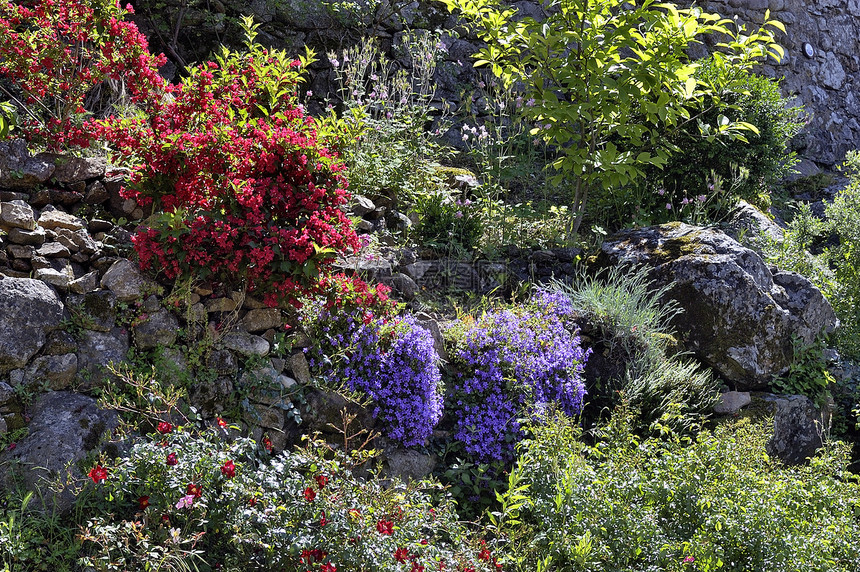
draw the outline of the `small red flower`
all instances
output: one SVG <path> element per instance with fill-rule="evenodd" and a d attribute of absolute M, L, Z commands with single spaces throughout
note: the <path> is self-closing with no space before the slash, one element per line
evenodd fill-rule
<path fill-rule="evenodd" d="M 175 452 L 172 452 L 167 455 L 166 460 L 166 465 L 170 466 L 174 466 L 178 463 L 177 459 L 176 454 Z"/>
<path fill-rule="evenodd" d="M 8 445 L 8 450 L 12 451 L 12 450 L 16 449 L 17 445 L 17 444 L 13 442 Z"/>
<path fill-rule="evenodd" d="M 196 498 L 200 498 L 202 495 L 202 486 L 198 484 L 188 483 L 186 491 L 187 495 L 192 495 Z"/>
<path fill-rule="evenodd" d="M 417 562 L 413 561 L 412 563 L 412 567 L 410 572 L 425 572 L 425 568 L 423 565 L 419 565 Z"/>
<path fill-rule="evenodd" d="M 422 539 L 419 543 L 425 546 L 429 544 L 428 543 L 427 539 Z"/>
<path fill-rule="evenodd" d="M 157 431 L 162 434 L 167 434 L 171 432 L 172 432 L 173 428 L 174 428 L 170 423 L 164 422 L 159 422 L 157 426 Z"/>
<path fill-rule="evenodd" d="M 396 549 L 394 553 L 394 557 L 397 562 L 401 563 L 405 563 L 409 557 L 409 553 L 407 549 L 402 547 Z"/>
<path fill-rule="evenodd" d="M 271 453 L 273 449 L 273 445 L 271 439 L 267 436 L 262 439 L 262 443 L 267 453 L 271 454 Z"/>
<path fill-rule="evenodd" d="M 251 497 L 248 502 L 249 506 L 253 507 L 254 506 L 257 504 L 257 500 L 255 497 Z"/>
<path fill-rule="evenodd" d="M 320 489 L 324 489 L 328 482 L 328 477 L 324 475 L 317 475 L 315 478 L 317 484 L 319 488 Z"/>
<path fill-rule="evenodd" d="M 144 510 L 145 509 L 150 505 L 149 501 L 150 497 L 146 495 L 139 497 L 138 502 L 138 503 L 140 510 Z"/>
<path fill-rule="evenodd" d="M 224 429 L 225 429 L 229 426 L 228 425 L 225 420 L 220 417 L 216 417 L 217 422 L 218 426 Z"/>
<path fill-rule="evenodd" d="M 304 497 L 307 502 L 313 502 L 316 496 L 316 492 L 310 487 L 308 487 L 304 490 L 303 495 Z"/>
<path fill-rule="evenodd" d="M 100 464 L 95 467 L 89 471 L 88 476 L 92 479 L 94 483 L 98 483 L 107 479 L 108 476 L 107 469 L 103 467 Z"/>
<path fill-rule="evenodd" d="M 321 511 L 320 525 L 322 526 L 326 526 L 329 522 L 326 517 L 326 515 L 325 511 Z"/>
<path fill-rule="evenodd" d="M 485 548 L 480 551 L 478 555 L 478 559 L 482 561 L 489 561 L 491 556 L 489 550 Z"/>
<path fill-rule="evenodd" d="M 235 468 L 234 462 L 231 460 L 227 460 L 221 468 L 221 471 L 224 476 L 228 478 L 234 478 L 236 473 Z"/>
<path fill-rule="evenodd" d="M 169 519 L 169 515 L 165 514 L 162 514 L 161 517 L 162 522 L 169 525 L 170 521 Z"/>
<path fill-rule="evenodd" d="M 336 572 L 336 566 L 331 563 L 327 563 L 322 566 L 321 571 L 322 572 Z"/>
<path fill-rule="evenodd" d="M 389 535 L 393 534 L 393 522 L 391 521 L 379 520 L 376 526 L 378 532 L 383 535 Z"/>

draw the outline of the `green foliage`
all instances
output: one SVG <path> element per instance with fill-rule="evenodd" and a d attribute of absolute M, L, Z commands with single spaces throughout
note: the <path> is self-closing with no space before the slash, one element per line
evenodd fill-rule
<path fill-rule="evenodd" d="M 434 178 L 433 162 L 445 153 L 426 128 L 434 113 L 431 104 L 435 91 L 434 75 L 437 61 L 441 58 L 443 45 L 436 34 L 412 32 L 405 36 L 397 48 L 411 67 L 411 73 L 383 57 L 375 39 L 366 39 L 352 48 L 327 54 L 337 79 L 342 108 L 339 119 L 334 113 L 327 119 L 329 131 L 333 132 L 347 165 L 351 192 L 374 199 L 382 198 L 407 205 L 430 189 L 439 188 Z"/>
<path fill-rule="evenodd" d="M 682 311 L 674 301 L 663 298 L 669 287 L 655 288 L 646 268 L 631 268 L 613 267 L 594 276 L 581 275 L 572 285 L 555 284 L 587 318 L 596 327 L 597 337 L 595 344 L 606 348 L 608 355 L 623 361 L 623 373 L 616 379 L 600 379 L 602 387 L 589 389 L 593 402 L 601 404 L 617 404 L 619 399 L 635 414 L 640 429 L 660 430 L 662 425 L 685 431 L 695 430 L 710 412 L 718 397 L 718 382 L 711 373 L 678 352 L 677 343 L 672 335 L 671 319 Z"/>
<path fill-rule="evenodd" d="M 726 41 L 719 43 L 712 63 L 724 76 L 736 80 L 758 60 L 771 55 L 779 61 L 783 54 L 770 29 L 784 29 L 766 13 L 764 26 L 753 32 L 700 9 L 678 10 L 675 6 L 646 0 L 632 4 L 617 0 L 557 0 L 549 3 L 546 19 L 518 18 L 515 10 L 475 0 L 444 0 L 450 10 L 458 9 L 476 24 L 479 36 L 488 46 L 479 52 L 476 65 L 488 64 L 506 86 L 521 82 L 525 87 L 524 97 L 535 102 L 527 113 L 538 126 L 533 132 L 558 147 L 561 156 L 552 164 L 559 171 L 558 180 L 567 179 L 572 188 L 571 208 L 576 218 L 572 230 L 577 231 L 591 193 L 607 193 L 643 176 L 646 165 L 663 166 L 671 155 L 672 145 L 665 140 L 669 133 L 697 123 L 700 135 L 709 140 L 723 137 L 743 141 L 746 134 L 758 132 L 755 126 L 745 121 L 734 121 L 719 112 L 713 125 L 704 123 L 704 113 L 716 106 L 722 87 L 695 76 L 699 62 L 690 62 L 685 51 L 703 34 L 719 33 Z"/>
<path fill-rule="evenodd" d="M 524 443 L 517 467 L 511 473 L 508 491 L 500 495 L 502 509 L 491 517 L 491 526 L 506 544 L 506 569 L 527 571 L 540 570 L 591 571 L 751 571 L 857 571 L 860 567 L 856 554 L 860 533 L 855 507 L 860 494 L 857 478 L 846 471 L 848 450 L 831 445 L 807 467 L 787 468 L 764 453 L 770 423 L 743 420 L 702 432 L 694 443 L 676 438 L 639 440 L 631 433 L 624 411 L 617 411 L 611 424 L 603 429 L 595 446 L 586 446 L 578 439 L 578 430 L 561 417 L 531 428 L 531 439 Z"/>
<path fill-rule="evenodd" d="M 416 234 L 421 244 L 450 250 L 458 253 L 464 251 L 468 254 L 477 245 L 482 236 L 483 226 L 478 205 L 467 199 L 459 199 L 451 193 L 441 189 L 434 192 L 428 192 L 415 200 L 415 211 L 419 216 L 419 221 L 416 227 Z"/>
<path fill-rule="evenodd" d="M 854 151 L 847 154 L 843 170 L 849 178 L 849 185 L 837 194 L 833 202 L 825 206 L 825 212 L 827 219 L 827 230 L 838 238 L 838 244 L 827 253 L 827 258 L 834 272 L 837 284 L 837 290 L 830 300 L 842 324 L 837 336 L 837 345 L 844 356 L 854 359 L 860 358 L 860 152 Z"/>
<path fill-rule="evenodd" d="M 34 502 L 34 492 L 12 491 L 0 497 L 0 563 L 2 572 L 32 571 L 65 572 L 71 570 L 70 564 L 74 559 L 78 549 L 75 539 L 75 530 L 68 528 L 55 511 L 39 512 L 32 510 L 31 503 L 38 504 L 38 496 Z"/>
<path fill-rule="evenodd" d="M 6 139 L 15 126 L 15 107 L 10 102 L 4 101 L 0 101 L 0 140 Z"/>
<path fill-rule="evenodd" d="M 713 84 L 719 91 L 718 102 L 700 118 L 706 124 L 714 124 L 721 114 L 733 121 L 746 122 L 756 127 L 757 131 L 746 135 L 747 142 L 702 138 L 696 130 L 690 131 L 689 126 L 674 133 L 670 140 L 678 149 L 660 172 L 652 172 L 653 177 L 660 179 L 659 186 L 679 202 L 684 196 L 693 197 L 709 193 L 708 185 L 713 173 L 724 179 L 731 179 L 733 169 L 741 168 L 749 175 L 732 192 L 733 204 L 739 197 L 765 209 L 769 206 L 770 187 L 790 172 L 797 159 L 794 152 L 788 151 L 788 143 L 804 125 L 802 108 L 793 106 L 780 94 L 779 81 L 754 74 L 743 75 L 737 79 L 722 76 L 729 70 L 714 65 L 707 59 L 696 71 L 697 80 Z"/>
<path fill-rule="evenodd" d="M 798 394 L 807 396 L 814 400 L 818 401 L 824 398 L 835 381 L 834 377 L 828 372 L 823 353 L 827 346 L 825 338 L 818 338 L 813 344 L 805 345 L 796 336 L 792 341 L 794 352 L 793 359 L 788 371 L 772 381 L 771 386 L 780 393 L 793 395 Z"/>

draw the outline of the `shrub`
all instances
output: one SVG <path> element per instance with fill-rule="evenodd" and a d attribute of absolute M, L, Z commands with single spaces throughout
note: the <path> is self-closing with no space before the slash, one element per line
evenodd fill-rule
<path fill-rule="evenodd" d="M 770 191 L 772 186 L 789 173 L 797 161 L 796 155 L 788 149 L 789 141 L 803 128 L 802 108 L 793 106 L 780 94 L 779 81 L 754 74 L 744 75 L 737 79 L 723 77 L 723 72 L 708 59 L 697 69 L 697 79 L 714 84 L 719 91 L 719 103 L 705 112 L 701 120 L 707 124 L 715 124 L 720 114 L 732 121 L 746 122 L 756 127 L 756 131 L 746 134 L 746 142 L 703 138 L 688 126 L 674 133 L 669 139 L 677 149 L 661 170 L 651 170 L 645 193 L 653 204 L 642 205 L 644 212 L 663 213 L 667 220 L 683 219 L 685 213 L 682 207 L 702 195 L 709 199 L 717 192 L 712 183 L 715 175 L 723 181 L 736 181 L 738 171 L 745 174 L 736 184 L 730 186 L 730 196 L 720 201 L 708 200 L 707 216 L 712 220 L 726 215 L 739 199 L 743 199 L 765 210 L 770 206 Z M 674 207 L 670 210 L 663 208 L 667 203 Z M 655 223 L 665 220 L 658 218 Z"/>
<path fill-rule="evenodd" d="M 253 42 L 256 27 L 246 18 L 247 53 L 241 54 L 224 49 L 215 61 L 195 67 L 181 84 L 170 87 L 170 97 L 148 102 L 147 116 L 106 121 L 100 133 L 117 146 L 120 156 L 133 165 L 132 187 L 125 194 L 143 204 L 154 203 L 158 214 L 150 218 L 133 240 L 143 268 L 155 268 L 170 279 L 191 274 L 231 284 L 242 280 L 249 291 L 260 291 L 270 307 L 316 287 L 338 252 L 357 247 L 357 238 L 341 208 L 347 199 L 343 164 L 318 140 L 313 121 L 295 101 L 300 71 L 312 61 L 312 52 L 299 59 L 288 58 L 284 52 L 268 50 Z"/>
<path fill-rule="evenodd" d="M 826 570 L 831 571 L 857 571 L 860 567 L 855 554 L 860 532 L 854 511 L 860 492 L 856 476 L 847 472 L 848 452 L 843 446 L 827 449 L 807 467 L 786 468 L 765 453 L 769 424 L 740 420 L 702 433 L 694 443 L 675 438 L 639 440 L 632 436 L 623 411 L 616 411 L 612 424 L 606 427 L 596 446 L 585 446 L 579 439 L 578 430 L 562 417 L 530 428 L 515 469 L 511 473 L 509 491 L 502 494 L 503 511 L 492 520 L 494 531 L 506 540 L 512 570 L 552 569 L 573 571 L 616 570 L 641 571 L 667 570 L 784 571 Z"/>
<path fill-rule="evenodd" d="M 428 492 L 439 487 L 428 481 L 408 485 L 376 477 L 358 478 L 352 473 L 350 457 L 318 443 L 272 458 L 253 442 L 245 438 L 227 439 L 218 429 L 201 432 L 167 426 L 153 439 L 146 439 L 134 445 L 127 456 L 111 464 L 100 462 L 89 472 L 93 483 L 77 503 L 80 514 L 87 520 L 80 535 L 83 541 L 81 565 L 100 571 L 175 570 L 315 570 L 348 572 L 372 569 L 420 572 L 446 568 L 462 570 L 466 567 L 485 572 L 493 566 L 489 550 L 471 532 L 456 521 L 449 501 L 433 502 Z"/>
<path fill-rule="evenodd" d="M 328 378 L 329 383 L 337 384 L 341 381 L 349 391 L 360 392 L 374 403 L 374 416 L 382 422 L 386 436 L 407 446 L 423 445 L 442 416 L 441 375 L 439 368 L 439 357 L 434 348 L 432 335 L 411 316 L 388 319 L 355 312 L 347 314 L 340 311 L 335 315 L 322 311 L 315 325 L 306 319 L 316 344 L 310 353 L 310 366 Z"/>
<path fill-rule="evenodd" d="M 88 113 L 96 110 L 106 115 L 111 109 L 94 109 L 101 99 L 98 89 L 109 81 L 120 82 L 129 95 L 131 103 L 139 103 L 150 97 L 153 90 L 160 91 L 164 83 L 156 69 L 166 61 L 163 56 L 155 57 L 148 53 L 146 40 L 134 24 L 122 21 L 132 10 L 130 4 L 123 10 L 115 0 L 43 0 L 33 3 L 17 4 L 7 0 L 0 1 L 0 79 L 12 80 L 12 92 L 0 87 L 15 106 L 18 130 L 33 144 L 46 146 L 52 150 L 61 150 L 65 145 L 89 147 L 88 130 L 84 128 Z"/>
<path fill-rule="evenodd" d="M 558 0 L 548 3 L 546 18 L 519 17 L 514 10 L 500 4 L 468 0 L 444 0 L 450 10 L 458 9 L 476 25 L 478 36 L 488 44 L 478 55 L 477 65 L 488 64 L 505 85 L 523 84 L 525 100 L 534 100 L 534 106 L 525 108 L 527 116 L 538 126 L 532 132 L 559 149 L 559 156 L 553 164 L 559 171 L 558 180 L 568 179 L 571 190 L 571 210 L 575 217 L 572 232 L 576 234 L 591 195 L 614 192 L 619 187 L 644 176 L 646 165 L 662 166 L 670 156 L 672 147 L 665 139 L 670 132 L 689 123 L 700 125 L 700 135 L 711 140 L 721 136 L 739 140 L 756 127 L 742 121 L 733 121 L 720 112 L 714 125 L 701 122 L 704 112 L 714 107 L 720 94 L 716 86 L 694 76 L 698 63 L 689 61 L 685 52 L 702 34 L 719 33 L 727 41 L 720 43 L 713 62 L 735 80 L 765 56 L 783 57 L 782 49 L 776 45 L 771 30 L 784 28 L 765 14 L 763 26 L 754 32 L 696 8 L 680 10 L 673 5 L 646 1 L 630 5 L 620 0 Z"/>
<path fill-rule="evenodd" d="M 416 233 L 421 245 L 425 245 L 469 252 L 477 246 L 483 231 L 480 209 L 477 204 L 469 199 L 458 198 L 441 188 L 435 191 L 428 191 L 425 195 L 414 199 L 415 210 L 419 217 Z"/>
<path fill-rule="evenodd" d="M 555 404 L 567 415 L 576 416 L 582 408 L 585 389 L 581 377 L 589 352 L 581 349 L 578 334 L 565 328 L 565 321 L 572 311 L 569 300 L 541 291 L 527 307 L 488 312 L 477 318 L 465 317 L 448 328 L 445 334 L 454 371 L 447 400 L 456 421 L 455 439 L 462 443 L 466 452 L 476 461 L 509 463 L 513 460 L 515 443 L 521 438 L 520 419 L 550 404 Z"/>

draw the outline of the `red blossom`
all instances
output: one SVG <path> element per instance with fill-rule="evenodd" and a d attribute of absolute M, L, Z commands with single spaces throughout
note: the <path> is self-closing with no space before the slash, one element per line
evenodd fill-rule
<path fill-rule="evenodd" d="M 376 526 L 378 532 L 383 535 L 389 535 L 393 534 L 393 521 L 379 520 Z"/>
<path fill-rule="evenodd" d="M 95 483 L 98 483 L 106 480 L 108 476 L 107 469 L 97 463 L 96 467 L 92 468 L 88 473 L 89 478 Z"/>
<path fill-rule="evenodd" d="M 202 495 L 202 485 L 192 483 L 188 483 L 186 490 L 186 494 L 189 495 L 194 496 L 194 498 L 200 498 Z"/>
<path fill-rule="evenodd" d="M 229 426 L 228 425 L 226 421 L 220 417 L 216 417 L 217 422 L 218 426 L 224 429 L 225 429 Z"/>
<path fill-rule="evenodd" d="M 328 477 L 324 475 L 317 475 L 315 478 L 317 484 L 319 488 L 320 489 L 324 489 L 328 482 Z"/>
<path fill-rule="evenodd" d="M 407 549 L 400 547 L 395 550 L 394 555 L 395 560 L 400 563 L 405 563 L 409 557 L 409 553 Z"/>
<path fill-rule="evenodd" d="M 166 457 L 166 465 L 171 466 L 175 466 L 178 462 L 177 457 L 175 452 L 170 452 Z"/>
<path fill-rule="evenodd" d="M 425 572 L 425 568 L 423 565 L 419 565 L 417 562 L 413 561 L 412 563 L 412 567 L 410 572 Z"/>
<path fill-rule="evenodd" d="M 336 566 L 332 563 L 328 562 L 330 563 L 323 564 L 322 569 L 321 567 L 321 572 L 336 572 Z"/>
<path fill-rule="evenodd" d="M 164 422 L 159 422 L 157 426 L 157 431 L 162 434 L 166 434 L 170 433 L 173 429 L 173 427 L 170 423 Z"/>
<path fill-rule="evenodd" d="M 146 495 L 139 497 L 138 501 L 138 505 L 141 510 L 143 510 L 147 508 L 150 504 L 150 497 Z"/>
<path fill-rule="evenodd" d="M 227 478 L 234 478 L 236 473 L 235 463 L 231 460 L 227 460 L 221 468 L 221 473 Z"/>
<path fill-rule="evenodd" d="M 491 556 L 490 551 L 485 548 L 480 551 L 478 555 L 478 559 L 482 561 L 489 561 Z"/>
<path fill-rule="evenodd" d="M 304 499 L 308 502 L 313 502 L 316 497 L 316 492 L 311 487 L 307 487 L 303 492 Z"/>
<path fill-rule="evenodd" d="M 264 436 L 262 440 L 262 443 L 266 451 L 271 454 L 271 453 L 273 449 L 273 444 L 271 440 L 268 436 Z"/>

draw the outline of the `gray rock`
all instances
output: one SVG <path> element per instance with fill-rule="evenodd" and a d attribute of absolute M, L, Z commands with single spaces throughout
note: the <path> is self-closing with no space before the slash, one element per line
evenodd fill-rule
<path fill-rule="evenodd" d="M 42 156 L 53 160 L 55 167 L 52 178 L 57 182 L 63 184 L 68 184 L 104 176 L 107 166 L 107 159 L 103 157 L 74 157 L 66 155 L 62 155 L 43 153 Z"/>
<path fill-rule="evenodd" d="M 85 228 L 85 224 L 83 220 L 77 217 L 58 210 L 46 211 L 42 212 L 38 220 L 38 225 L 47 230 L 64 229 L 75 231 L 80 230 Z"/>
<path fill-rule="evenodd" d="M 83 203 L 90 205 L 94 205 L 103 203 L 109 200 L 110 196 L 102 181 L 97 181 L 88 186 L 85 194 L 83 198 Z"/>
<path fill-rule="evenodd" d="M 71 313 L 75 316 L 77 322 L 85 329 L 102 332 L 110 332 L 115 324 L 117 298 L 111 291 L 100 290 L 84 294 L 69 294 L 66 299 L 66 305 Z"/>
<path fill-rule="evenodd" d="M 831 409 L 819 410 L 808 397 L 799 395 L 785 396 L 763 394 L 758 397 L 771 406 L 771 411 L 774 416 L 773 435 L 766 446 L 768 454 L 778 458 L 788 464 L 796 465 L 804 462 L 822 446 L 822 437 L 830 426 Z"/>
<path fill-rule="evenodd" d="M 745 201 L 741 200 L 730 216 L 730 220 L 723 225 L 723 230 L 734 239 L 745 243 L 749 239 L 755 239 L 761 235 L 774 242 L 781 243 L 783 239 L 783 229 L 776 223 L 754 206 Z"/>
<path fill-rule="evenodd" d="M 40 350 L 47 340 L 47 335 L 59 325 L 63 317 L 64 307 L 54 291 L 42 281 L 25 278 L 5 278 L 0 281 L 0 374 L 6 373 L 13 369 L 21 367 Z"/>
<path fill-rule="evenodd" d="M 206 311 L 210 313 L 221 312 L 230 312 L 236 309 L 237 305 L 233 299 L 224 297 L 219 297 L 206 300 L 205 305 Z"/>
<path fill-rule="evenodd" d="M 178 320 L 172 313 L 165 309 L 150 315 L 142 322 L 138 325 L 134 327 L 134 341 L 136 346 L 141 349 L 149 349 L 160 346 L 171 346 L 176 340 L 180 328 Z"/>
<path fill-rule="evenodd" d="M 301 384 L 306 385 L 310 383 L 311 379 L 311 375 L 309 369 L 309 365 L 304 353 L 299 352 L 291 355 L 287 363 L 287 367 L 294 378 Z"/>
<path fill-rule="evenodd" d="M 270 349 L 270 345 L 268 341 L 261 337 L 243 332 L 232 332 L 224 335 L 222 339 L 222 343 L 226 348 L 246 356 L 263 356 L 267 355 Z"/>
<path fill-rule="evenodd" d="M 248 425 L 261 427 L 274 430 L 279 431 L 283 428 L 285 420 L 285 414 L 280 408 L 267 406 L 259 404 L 253 404 L 251 411 L 245 411 L 243 415 L 243 419 Z"/>
<path fill-rule="evenodd" d="M 238 362 L 234 354 L 228 350 L 216 350 L 211 351 L 207 359 L 206 366 L 219 375 L 230 375 L 235 374 L 238 370 Z"/>
<path fill-rule="evenodd" d="M 409 301 L 413 300 L 419 292 L 419 286 L 415 281 L 406 274 L 398 272 L 391 279 L 391 283 L 404 300 Z"/>
<path fill-rule="evenodd" d="M 71 254 L 68 248 L 59 242 L 46 242 L 38 249 L 37 254 L 40 256 L 48 258 L 68 258 Z"/>
<path fill-rule="evenodd" d="M 832 52 L 828 52 L 825 57 L 825 60 L 820 69 L 819 74 L 819 79 L 823 85 L 835 90 L 841 89 L 845 82 L 846 76 L 845 70 L 836 54 Z"/>
<path fill-rule="evenodd" d="M 222 413 L 223 405 L 233 392 L 233 381 L 228 377 L 221 376 L 212 382 L 199 383 L 193 386 L 189 395 L 189 401 L 193 407 L 197 408 L 198 413 L 204 417 L 213 417 L 218 414 Z"/>
<path fill-rule="evenodd" d="M 118 365 L 125 362 L 129 348 L 128 333 L 123 329 L 114 327 L 110 332 L 100 332 L 88 330 L 84 330 L 79 341 L 77 353 L 78 359 L 78 373 L 77 377 L 84 389 L 99 387 L 116 380 L 116 376 L 106 368 L 111 364 Z"/>
<path fill-rule="evenodd" d="M 36 227 L 36 223 L 33 209 L 27 203 L 22 200 L 15 200 L 10 202 L 4 202 L 0 203 L 0 228 L 7 231 L 14 228 L 26 230 L 32 230 Z"/>
<path fill-rule="evenodd" d="M 370 199 L 361 195 L 354 195 L 353 200 L 352 211 L 355 215 L 360 217 L 372 212 L 377 208 Z"/>
<path fill-rule="evenodd" d="M 0 188 L 11 189 L 28 189 L 45 182 L 50 178 L 56 168 L 53 161 L 40 155 L 34 157 L 29 154 L 26 142 L 20 139 L 0 142 Z"/>
<path fill-rule="evenodd" d="M 27 245 L 10 244 L 6 249 L 9 255 L 10 255 L 14 258 L 23 259 L 32 259 L 36 250 L 33 246 Z"/>
<path fill-rule="evenodd" d="M 699 228 L 679 223 L 671 223 L 661 226 L 623 231 L 605 241 L 597 262 L 604 266 L 623 264 L 647 266 L 656 287 L 667 286 L 666 299 L 675 299 L 685 311 L 674 319 L 674 324 L 685 341 L 686 348 L 741 390 L 765 388 L 774 376 L 786 371 L 793 358 L 792 335 L 797 333 L 804 344 L 810 344 L 819 332 L 832 330 L 837 323 L 834 313 L 819 291 L 807 279 L 797 276 L 775 278 L 759 255 L 717 230 Z"/>
<path fill-rule="evenodd" d="M 417 481 L 430 475 L 436 467 L 438 460 L 434 455 L 419 452 L 415 450 L 397 447 L 392 443 L 383 448 L 383 455 L 385 474 L 390 477 L 398 478 L 404 481 Z"/>
<path fill-rule="evenodd" d="M 719 402 L 714 407 L 714 413 L 727 415 L 736 413 L 751 403 L 750 392 L 727 391 L 721 394 Z"/>
<path fill-rule="evenodd" d="M 283 325 L 284 321 L 280 310 L 276 308 L 262 308 L 248 311 L 241 321 L 240 326 L 246 331 L 250 333 L 255 333 L 262 332 L 269 329 L 277 328 Z"/>
<path fill-rule="evenodd" d="M 19 228 L 14 228 L 9 230 L 8 235 L 9 241 L 15 244 L 25 245 L 40 246 L 45 242 L 46 236 L 45 230 L 40 227 L 37 227 L 33 230 L 26 230 Z"/>
<path fill-rule="evenodd" d="M 70 282 L 69 285 L 69 290 L 74 293 L 80 294 L 84 294 L 95 291 L 98 287 L 98 271 L 92 271 L 77 279 Z"/>
<path fill-rule="evenodd" d="M 307 424 L 307 433 L 319 432 L 325 434 L 333 434 L 337 432 L 337 428 L 342 428 L 343 420 L 341 413 L 344 409 L 351 415 L 356 415 L 351 427 L 371 430 L 374 426 L 375 422 L 371 411 L 357 403 L 346 398 L 339 393 L 316 389 L 312 389 L 305 394 L 306 401 L 302 411 L 303 425 Z"/>
<path fill-rule="evenodd" d="M 101 281 L 101 286 L 110 290 L 117 296 L 117 300 L 124 302 L 134 301 L 144 296 L 144 291 L 154 291 L 158 286 L 151 280 L 142 275 L 135 265 L 126 259 L 119 259 L 106 271 Z"/>
<path fill-rule="evenodd" d="M 51 332 L 45 345 L 42 350 L 42 355 L 60 355 L 74 352 L 77 348 L 77 344 L 73 336 L 67 331 L 58 329 Z"/>
<path fill-rule="evenodd" d="M 85 478 L 78 465 L 94 451 L 98 451 L 107 436 L 118 425 L 116 414 L 99 408 L 95 400 L 83 395 L 67 392 L 50 392 L 39 397 L 30 410 L 31 419 L 27 436 L 19 442 L 14 450 L 0 453 L 0 465 L 12 460 L 14 470 L 22 479 L 28 489 L 41 491 L 45 509 L 55 508 L 62 513 L 70 509 L 74 501 L 75 491 Z M 58 493 L 52 484 L 63 485 Z M 12 477 L 13 471 L 8 471 L 5 476 Z"/>
<path fill-rule="evenodd" d="M 77 357 L 73 352 L 61 355 L 48 355 L 37 357 L 27 368 L 25 382 L 28 386 L 37 387 L 46 387 L 54 391 L 66 389 L 73 381 L 77 372 L 78 363 Z"/>
<path fill-rule="evenodd" d="M 0 382 L 0 407 L 6 406 L 13 401 L 17 400 L 17 398 L 13 387 L 8 384 L 4 382 Z"/>
<path fill-rule="evenodd" d="M 56 287 L 61 290 L 66 291 L 73 277 L 67 272 L 55 270 L 52 268 L 39 268 L 35 270 L 35 278 L 46 283 Z"/>

